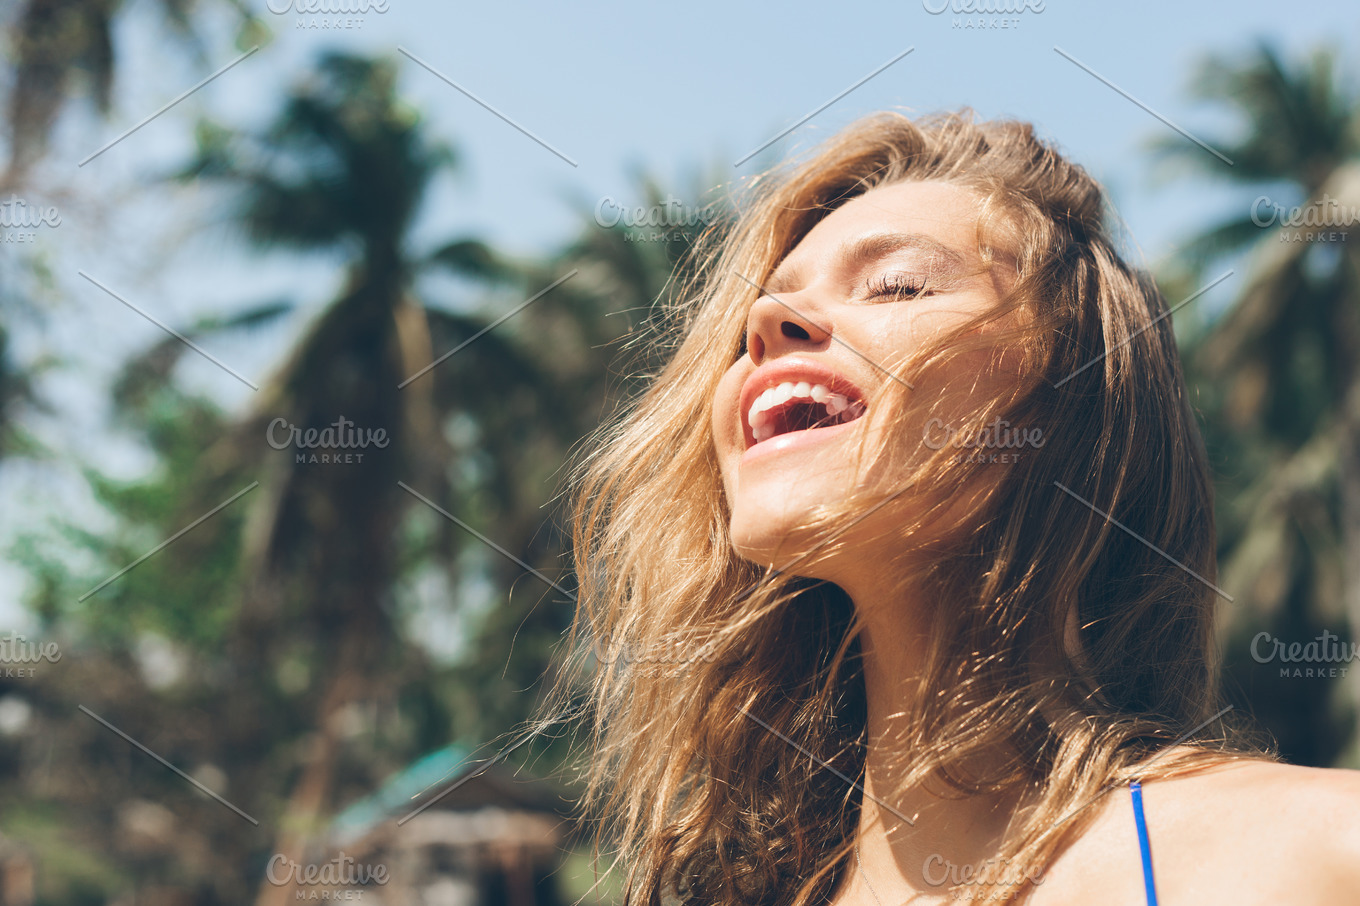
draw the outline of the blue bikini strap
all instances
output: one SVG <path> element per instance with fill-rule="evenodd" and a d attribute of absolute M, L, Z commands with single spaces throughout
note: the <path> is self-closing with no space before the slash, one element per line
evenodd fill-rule
<path fill-rule="evenodd" d="M 1146 898 L 1148 906 L 1158 906 L 1152 863 L 1150 845 L 1143 805 L 1141 783 L 1136 780 L 1129 783 L 1140 850 Z"/>

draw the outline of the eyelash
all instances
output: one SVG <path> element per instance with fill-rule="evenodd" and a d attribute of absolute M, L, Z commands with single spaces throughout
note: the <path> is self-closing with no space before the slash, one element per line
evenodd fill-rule
<path fill-rule="evenodd" d="M 898 300 L 908 298 L 913 298 L 930 292 L 926 290 L 924 281 L 900 275 L 888 274 L 871 281 L 868 287 L 868 298 L 873 299 L 888 296 Z"/>

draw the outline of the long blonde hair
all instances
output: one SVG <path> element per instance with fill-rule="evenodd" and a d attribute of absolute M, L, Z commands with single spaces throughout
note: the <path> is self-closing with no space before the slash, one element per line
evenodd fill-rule
<path fill-rule="evenodd" d="M 588 801 L 623 869 L 629 903 L 816 903 L 832 892 L 846 865 L 858 818 L 859 799 L 838 774 L 863 779 L 866 709 L 853 606 L 837 587 L 746 562 L 735 553 L 709 418 L 716 384 L 743 349 L 747 312 L 761 283 L 821 218 L 854 196 L 903 180 L 941 180 L 970 189 L 980 199 L 978 241 L 984 263 L 1012 266 L 1017 277 L 1001 308 L 915 355 L 902 371 L 914 376 L 914 391 L 887 382 L 865 417 L 944 412 L 963 437 L 1001 419 L 1042 431 L 1043 446 L 982 487 L 954 449 L 928 450 L 896 438 L 861 456 L 897 464 L 813 520 L 826 550 L 853 521 L 909 490 L 911 504 L 891 509 L 904 557 L 892 566 L 920 598 L 951 602 L 930 611 L 931 647 L 910 713 L 904 783 L 944 783 L 964 792 L 1028 787 L 1033 805 L 1016 814 L 1004 847 L 1008 876 L 1035 877 L 1089 818 L 1063 816 L 1120 778 L 1161 774 L 1250 754 L 1215 722 L 1149 771 L 1139 765 L 1213 714 L 1217 703 L 1213 639 L 1215 562 L 1211 487 L 1164 300 L 1150 279 L 1124 262 L 1106 225 L 1103 192 L 1091 177 L 1018 122 L 979 122 L 967 112 L 914 119 L 886 112 L 855 123 L 796 165 L 761 177 L 737 222 L 700 249 L 694 281 L 666 310 L 675 351 L 648 389 L 594 439 L 577 475 L 574 529 L 579 605 L 575 637 L 597 653 L 588 698 L 595 721 Z M 960 411 L 945 387 L 931 381 L 951 358 L 976 347 L 983 321 L 1022 360 L 1008 392 Z M 1014 756 L 990 777 L 969 774 L 970 757 L 999 747 Z M 949 500 L 973 500 L 963 530 L 939 532 Z"/>

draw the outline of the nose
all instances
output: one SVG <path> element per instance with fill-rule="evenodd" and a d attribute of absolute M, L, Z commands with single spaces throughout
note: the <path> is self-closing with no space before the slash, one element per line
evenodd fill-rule
<path fill-rule="evenodd" d="M 830 339 L 833 328 L 825 314 L 804 298 L 800 299 L 797 294 L 779 294 L 763 293 L 752 305 L 748 314 L 747 333 L 747 350 L 754 364 L 758 366 L 765 360 L 795 351 L 824 347 Z"/>

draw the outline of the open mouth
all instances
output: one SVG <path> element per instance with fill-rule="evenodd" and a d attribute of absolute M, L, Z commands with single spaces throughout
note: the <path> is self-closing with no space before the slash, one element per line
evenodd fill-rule
<path fill-rule="evenodd" d="M 755 444 L 789 433 L 845 424 L 862 416 L 868 408 L 861 402 L 832 391 L 824 384 L 805 382 L 785 382 L 765 390 L 754 401 L 747 414 L 747 421 Z"/>

